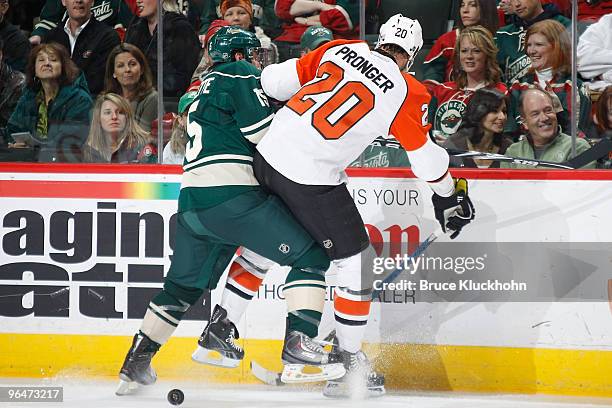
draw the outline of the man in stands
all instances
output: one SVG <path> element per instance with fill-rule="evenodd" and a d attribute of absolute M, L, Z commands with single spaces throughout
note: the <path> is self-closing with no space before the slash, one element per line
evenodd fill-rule
<path fill-rule="evenodd" d="M 300 39 L 300 44 L 302 49 L 301 54 L 303 56 L 308 53 L 314 50 L 320 46 L 333 40 L 333 34 L 331 30 L 325 27 L 319 26 L 310 26 L 302 35 Z"/>
<path fill-rule="evenodd" d="M 9 65 L 5 63 L 4 52 L 6 45 L 3 39 L 0 36 L 0 129 L 6 126 L 10 117 L 25 86 L 26 80 L 24 74 L 18 71 L 12 69 Z"/>
<path fill-rule="evenodd" d="M 513 23 L 503 27 L 497 31 L 495 38 L 499 50 L 497 58 L 499 65 L 502 70 L 504 80 L 508 85 L 527 74 L 527 72 L 531 65 L 530 59 L 526 54 L 524 41 L 527 29 L 534 23 L 547 19 L 553 19 L 568 27 L 570 23 L 569 19 L 561 14 L 556 6 L 552 4 L 542 4 L 541 0 L 512 0 L 515 14 L 515 18 Z"/>
<path fill-rule="evenodd" d="M 5 63 L 14 70 L 25 72 L 26 63 L 30 50 L 30 45 L 22 31 L 16 26 L 10 23 L 6 18 L 9 8 L 9 0 L 0 0 L 0 39 L 4 40 L 4 49 L 3 54 Z"/>
<path fill-rule="evenodd" d="M 524 139 L 511 145 L 507 150 L 505 154 L 509 156 L 562 163 L 571 158 L 571 137 L 561 132 L 558 125 L 557 118 L 552 97 L 549 93 L 538 88 L 531 88 L 521 94 L 519 105 L 520 113 L 528 133 Z M 585 139 L 576 138 L 576 155 L 589 149 L 590 145 Z M 513 168 L 534 168 L 531 166 L 502 162 L 500 167 Z M 585 166 L 587 168 L 595 168 L 595 161 Z"/>
<path fill-rule="evenodd" d="M 119 36 L 112 28 L 96 19 L 91 11 L 94 0 L 63 0 L 63 4 L 67 7 L 68 18 L 64 24 L 60 24 L 44 36 L 43 42 L 56 42 L 65 46 L 70 52 L 71 58 L 80 69 L 84 72 L 90 92 L 94 96 L 103 90 L 106 61 L 112 49 L 121 42 Z"/>
<path fill-rule="evenodd" d="M 134 16 L 129 6 L 125 0 L 94 0 L 91 10 L 94 17 L 108 26 L 116 30 L 120 36 L 122 38 L 131 21 Z M 63 0 L 46 0 L 40 14 L 40 20 L 34 28 L 29 39 L 30 43 L 34 45 L 39 44 L 49 31 L 59 26 L 61 26 L 66 17 L 67 5 Z"/>

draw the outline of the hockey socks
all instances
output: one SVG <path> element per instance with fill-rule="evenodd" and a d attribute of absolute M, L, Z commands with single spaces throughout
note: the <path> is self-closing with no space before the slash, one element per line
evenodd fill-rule
<path fill-rule="evenodd" d="M 336 324 L 336 334 L 341 348 L 347 352 L 354 353 L 361 349 L 361 343 L 364 336 L 369 315 L 372 295 L 372 285 L 368 275 L 361 275 L 361 259 L 363 253 L 333 261 L 337 269 L 337 284 L 334 294 L 334 313 Z M 365 251 L 372 251 L 371 246 Z"/>
<path fill-rule="evenodd" d="M 283 294 L 286 300 L 288 313 L 287 324 L 287 332 L 296 331 L 302 332 L 310 337 L 316 337 L 318 330 L 318 326 L 321 320 L 325 299 L 326 287 L 324 271 L 306 268 L 292 268 L 287 277 L 283 290 Z"/>
<path fill-rule="evenodd" d="M 180 322 L 187 309 L 199 299 L 203 292 L 201 289 L 183 287 L 170 281 L 166 280 L 163 290 L 156 295 L 150 302 L 141 326 L 140 331 L 153 341 L 161 345 L 166 343 Z"/>
<path fill-rule="evenodd" d="M 257 292 L 261 283 L 265 276 L 266 270 L 260 268 L 240 255 L 231 265 L 225 289 L 222 296 L 220 306 L 227 311 L 227 318 L 233 323 L 237 325 L 245 311 L 249 302 Z"/>
<path fill-rule="evenodd" d="M 336 288 L 334 296 L 334 312 L 336 323 L 336 332 L 341 348 L 351 353 L 355 353 L 361 349 L 361 342 L 364 336 L 371 305 L 371 291 L 369 291 L 365 297 L 346 288 Z"/>

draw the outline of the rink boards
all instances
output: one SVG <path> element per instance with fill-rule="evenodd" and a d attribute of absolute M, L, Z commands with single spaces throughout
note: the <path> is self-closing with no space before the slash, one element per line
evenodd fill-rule
<path fill-rule="evenodd" d="M 18 166 L 0 166 L 0 216 L 2 220 L 0 263 L 0 376 L 115 376 L 133 334 L 137 330 L 150 298 L 160 289 L 173 250 L 174 216 L 180 185 L 180 169 L 172 166 Z M 593 271 L 588 278 L 601 289 L 601 296 L 545 301 L 538 299 L 473 301 L 415 302 L 407 291 L 395 291 L 374 303 L 366 337 L 370 353 L 392 387 L 410 389 L 545 393 L 612 396 L 609 374 L 612 367 L 612 308 L 608 300 L 609 282 Z M 460 240 L 484 246 L 491 243 L 548 243 L 602 247 L 612 242 L 612 173 L 594 171 L 461 171 L 454 172 L 470 179 L 470 194 L 477 210 L 477 221 L 462 233 Z M 189 357 L 204 323 L 220 293 L 206 294 L 154 361 L 159 373 L 168 378 L 200 378 L 223 382 L 255 382 L 247 367 L 251 358 L 272 369 L 280 369 L 279 352 L 284 329 L 283 268 L 272 269 L 238 329 L 245 342 L 247 361 L 235 370 L 214 369 L 193 364 Z M 409 252 L 435 228 L 428 187 L 404 170 L 351 170 L 349 187 L 374 241 L 401 253 Z M 331 331 L 333 323 L 328 302 L 320 332 Z M 592 266 L 591 254 L 584 250 L 574 262 Z M 552 275 L 542 264 L 534 272 Z M 328 278 L 333 285 L 334 271 Z"/>

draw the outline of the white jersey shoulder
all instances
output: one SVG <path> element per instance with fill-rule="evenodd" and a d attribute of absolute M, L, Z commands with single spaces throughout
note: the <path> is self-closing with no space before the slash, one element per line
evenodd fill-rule
<path fill-rule="evenodd" d="M 276 77 L 274 88 L 279 94 L 286 95 L 288 90 L 293 88 L 292 92 L 297 92 L 277 114 L 267 134 L 258 145 L 258 150 L 273 167 L 288 178 L 300 184 L 321 185 L 335 185 L 346 181 L 344 170 L 378 136 L 386 136 L 408 93 L 406 81 L 393 59 L 371 50 L 365 42 L 341 42 L 328 48 L 314 66 L 301 66 L 301 60 L 283 63 L 296 72 Z M 261 82 L 272 82 L 273 78 L 266 78 L 265 70 Z M 312 59 L 304 61 L 312 63 Z"/>

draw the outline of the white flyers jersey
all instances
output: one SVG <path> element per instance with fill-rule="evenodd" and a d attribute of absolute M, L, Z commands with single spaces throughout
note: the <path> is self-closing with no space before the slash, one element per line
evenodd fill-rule
<path fill-rule="evenodd" d="M 448 156 L 445 150 L 432 143 L 428 136 L 427 110 L 430 98 L 424 86 L 411 76 L 402 73 L 392 59 L 377 52 L 372 52 L 364 41 L 337 40 L 328 43 L 303 57 L 268 66 L 262 72 L 261 81 L 264 91 L 273 98 L 288 102 L 277 113 L 267 133 L 256 147 L 268 163 L 286 177 L 297 183 L 311 185 L 336 185 L 346 181 L 345 168 L 356 159 L 375 138 L 382 135 L 393 135 L 407 151 L 415 175 L 428 181 L 438 179 L 446 173 L 448 166 Z"/>

